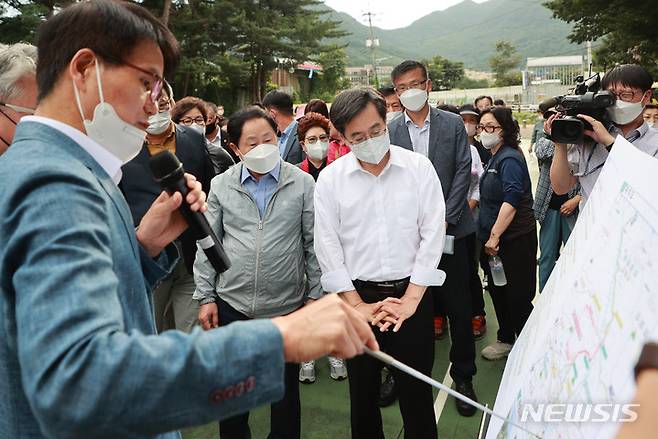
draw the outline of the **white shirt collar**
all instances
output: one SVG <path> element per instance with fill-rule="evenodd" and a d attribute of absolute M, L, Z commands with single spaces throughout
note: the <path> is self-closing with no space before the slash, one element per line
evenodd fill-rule
<path fill-rule="evenodd" d="M 406 110 L 404 111 L 405 123 L 408 127 L 410 123 L 415 125 L 415 124 L 411 118 L 409 116 L 407 111 Z M 429 126 L 430 122 L 431 111 L 431 107 L 428 112 L 424 121 L 424 124 L 422 128 L 425 126 Z"/>
<path fill-rule="evenodd" d="M 208 140 L 208 142 L 214 145 L 221 145 L 221 129 L 219 129 L 218 128 L 217 133 L 212 140 Z"/>
<path fill-rule="evenodd" d="M 59 131 L 70 138 L 91 155 L 112 179 L 117 185 L 122 177 L 122 172 L 121 167 L 123 163 L 99 144 L 85 134 L 73 127 L 62 122 L 49 118 L 41 116 L 24 116 L 19 123 L 26 122 L 36 122 L 50 127 Z"/>

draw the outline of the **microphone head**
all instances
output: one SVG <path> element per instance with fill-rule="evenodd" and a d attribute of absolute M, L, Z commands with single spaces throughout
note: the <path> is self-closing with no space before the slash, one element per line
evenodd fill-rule
<path fill-rule="evenodd" d="M 149 165 L 152 173 L 156 181 L 161 182 L 164 180 L 174 177 L 178 177 L 179 173 L 181 178 L 184 172 L 182 164 L 174 154 L 170 151 L 163 151 L 151 157 L 149 161 Z"/>

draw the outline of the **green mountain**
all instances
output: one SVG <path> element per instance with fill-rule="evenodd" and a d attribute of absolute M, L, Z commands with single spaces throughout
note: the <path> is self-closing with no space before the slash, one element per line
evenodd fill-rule
<path fill-rule="evenodd" d="M 420 59 L 440 55 L 454 61 L 462 61 L 467 69 L 489 70 L 489 59 L 494 51 L 495 43 L 500 40 L 510 41 L 525 58 L 532 57 L 585 54 L 583 46 L 570 43 L 567 38 L 571 28 L 570 24 L 552 18 L 550 11 L 542 5 L 543 0 L 492 0 L 479 4 L 466 0 L 443 11 L 437 11 L 423 17 L 404 28 L 389 30 L 374 28 L 375 37 L 381 42 L 375 54 L 380 65 L 394 65 L 405 59 Z M 341 28 L 351 34 L 341 40 L 347 44 L 348 66 L 361 66 L 372 63 L 372 54 L 364 45 L 369 36 L 369 28 L 347 14 L 331 10 L 327 17 L 342 22 Z"/>

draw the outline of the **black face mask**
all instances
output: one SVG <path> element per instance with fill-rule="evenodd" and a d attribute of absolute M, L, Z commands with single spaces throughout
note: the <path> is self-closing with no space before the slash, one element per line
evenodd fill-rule
<path fill-rule="evenodd" d="M 215 121 L 211 123 L 207 124 L 205 129 L 206 135 L 209 135 L 214 132 L 217 127 L 217 119 L 215 119 Z"/>

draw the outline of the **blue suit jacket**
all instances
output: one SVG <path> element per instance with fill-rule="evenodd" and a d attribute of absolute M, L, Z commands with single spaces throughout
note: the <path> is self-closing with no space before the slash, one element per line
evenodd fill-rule
<path fill-rule="evenodd" d="M 0 159 L 0 386 L 0 438 L 81 437 L 135 438 L 142 437 L 178 437 L 177 429 L 241 413 L 257 405 L 278 400 L 283 394 L 283 352 L 281 335 L 270 321 L 250 321 L 207 332 L 198 329 L 188 335 L 173 330 L 155 336 L 150 288 L 172 265 L 177 254 L 165 253 L 156 262 L 147 255 L 136 240 L 129 208 L 117 187 L 103 169 L 82 147 L 60 132 L 37 122 L 24 122 L 18 125 L 13 145 Z"/>

